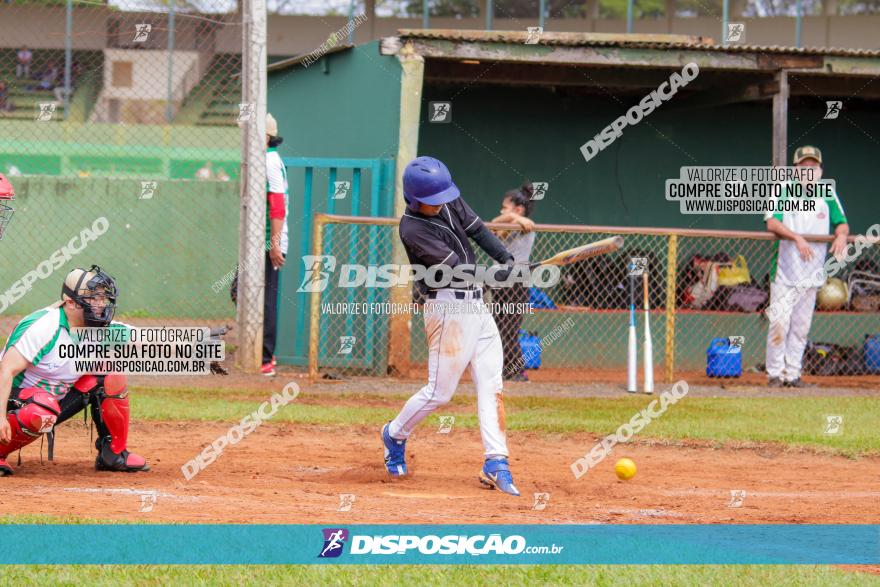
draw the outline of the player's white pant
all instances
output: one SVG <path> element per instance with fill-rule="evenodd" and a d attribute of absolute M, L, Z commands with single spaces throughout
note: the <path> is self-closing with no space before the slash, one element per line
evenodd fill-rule
<path fill-rule="evenodd" d="M 476 387 L 479 423 L 486 457 L 508 456 L 505 431 L 502 375 L 503 357 L 502 344 L 495 321 L 482 300 L 455 300 L 449 290 L 440 290 L 437 300 L 429 300 L 424 306 L 424 318 L 429 350 L 428 365 L 428 383 L 408 400 L 400 413 L 390 424 L 389 433 L 393 438 L 406 439 L 423 419 L 452 399 L 464 370 L 468 368 Z"/>
<path fill-rule="evenodd" d="M 812 320 L 818 288 L 803 289 L 801 294 L 796 287 L 773 282 L 771 285 L 770 306 L 777 309 L 775 319 L 769 325 L 767 338 L 766 367 L 768 377 L 792 381 L 800 377 L 802 368 L 802 360 Z"/>

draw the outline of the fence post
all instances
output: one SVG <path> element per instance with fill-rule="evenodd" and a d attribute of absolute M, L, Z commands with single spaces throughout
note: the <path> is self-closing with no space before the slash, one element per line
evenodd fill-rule
<path fill-rule="evenodd" d="M 249 117 L 246 121 L 240 118 L 242 130 L 241 201 L 237 319 L 239 342 L 237 361 L 242 370 L 253 372 L 260 368 L 262 352 L 265 266 L 264 262 L 266 242 L 266 144 L 265 126 L 266 106 L 266 0 L 247 0 L 243 5 L 242 101 L 246 106 Z"/>
<path fill-rule="evenodd" d="M 310 305 L 309 348 L 309 377 L 312 382 L 316 381 L 318 376 L 318 370 L 320 335 L 320 306 L 321 290 L 314 286 L 311 292 Z M 326 220 L 324 214 L 315 214 L 312 248 L 312 253 L 316 258 L 323 254 L 323 233 Z M 313 282 L 321 277 L 322 262 L 316 260 L 311 270 Z"/>
<path fill-rule="evenodd" d="M 420 125 L 420 111 L 424 74 L 424 58 L 416 53 L 410 43 L 402 48 L 398 56 L 402 68 L 400 95 L 400 124 L 395 181 L 394 216 L 401 216 L 406 208 L 403 196 L 402 173 L 408 163 L 417 156 L 418 141 Z M 389 372 L 399 376 L 408 376 L 410 364 L 410 320 L 416 317 L 405 313 L 392 313 L 390 320 L 389 343 Z M 392 241 L 392 262 L 400 266 L 408 265 L 408 258 L 400 240 L 395 234 Z M 392 303 L 405 304 L 412 302 L 411 288 L 407 287 L 392 287 L 390 295 Z"/>
<path fill-rule="evenodd" d="M 677 267 L 677 254 L 678 234 L 669 234 L 667 253 L 666 297 L 665 330 L 666 335 L 665 346 L 665 375 L 667 383 L 672 383 L 674 376 L 675 344 L 675 318 Z"/>

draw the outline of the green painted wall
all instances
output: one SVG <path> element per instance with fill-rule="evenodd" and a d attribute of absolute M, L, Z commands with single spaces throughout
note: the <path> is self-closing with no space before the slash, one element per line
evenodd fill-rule
<path fill-rule="evenodd" d="M 764 224 L 759 216 L 685 216 L 678 213 L 678 205 L 664 200 L 664 179 L 678 176 L 679 168 L 686 165 L 768 165 L 771 158 L 771 109 L 769 103 L 690 110 L 672 110 L 673 102 L 664 105 L 635 127 L 626 127 L 623 136 L 587 163 L 578 148 L 638 101 L 641 96 L 617 100 L 612 96 L 568 97 L 539 88 L 486 87 L 430 84 L 424 93 L 419 153 L 444 159 L 467 200 L 483 216 L 495 215 L 505 190 L 518 186 L 523 179 L 551 182 L 546 199 L 536 204 L 535 217 L 539 222 L 571 224 L 653 226 L 761 230 Z M 836 179 L 845 208 L 856 232 L 878 221 L 873 175 L 880 134 L 880 109 L 854 104 L 837 120 L 823 120 L 825 103 L 817 99 L 792 99 L 789 122 L 790 152 L 799 144 L 812 143 L 821 148 L 826 158 L 825 177 Z M 427 123 L 428 101 L 452 100 L 452 124 Z"/>
<path fill-rule="evenodd" d="M 137 316 L 187 318 L 234 318 L 234 310 L 226 286 L 216 294 L 211 287 L 236 266 L 238 251 L 239 188 L 237 182 L 159 181 L 152 199 L 140 199 L 142 182 L 134 180 L 33 178 L 15 178 L 17 197 L 14 216 L 6 235 L 0 243 L 0 294 L 59 249 L 102 216 L 110 224 L 105 233 L 61 265 L 47 279 L 39 279 L 25 296 L 4 310 L 3 315 L 19 315 L 47 305 L 58 299 L 63 278 L 74 267 L 98 264 L 116 278 L 120 290 L 119 313 Z"/>
<path fill-rule="evenodd" d="M 306 157 L 383 159 L 379 206 L 379 215 L 390 215 L 392 210 L 394 159 L 397 153 L 401 70 L 396 58 L 379 55 L 377 41 L 353 49 L 328 55 L 306 68 L 298 67 L 272 73 L 268 77 L 268 108 L 278 122 L 280 135 L 285 138 L 278 150 L 283 158 Z M 308 308 L 308 295 L 296 291 L 302 281 L 304 269 L 301 256 L 311 253 L 310 229 L 313 212 L 370 215 L 372 173 L 362 173 L 360 184 L 360 204 L 353 210 L 352 195 L 343 200 L 332 200 L 328 186 L 334 181 L 355 181 L 351 170 L 340 169 L 335 177 L 327 169 L 313 171 L 311 203 L 305 206 L 305 174 L 302 168 L 289 168 L 290 204 L 289 229 L 290 233 L 289 262 L 282 268 L 276 355 L 283 363 L 306 365 L 309 316 L 299 308 Z M 352 253 L 347 240 L 329 244 L 328 250 L 339 244 L 343 249 L 334 252 L 347 262 L 351 255 L 364 255 L 367 242 L 354 243 L 356 250 Z M 331 229 L 329 233 L 332 242 L 334 230 L 341 235 L 347 229 Z M 335 337 L 346 334 L 343 328 Z"/>

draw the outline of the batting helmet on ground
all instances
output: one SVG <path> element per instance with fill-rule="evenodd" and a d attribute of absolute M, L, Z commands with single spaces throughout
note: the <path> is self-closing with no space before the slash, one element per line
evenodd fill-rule
<path fill-rule="evenodd" d="M 441 205 L 454 200 L 460 196 L 460 191 L 453 182 L 448 168 L 440 161 L 431 157 L 423 156 L 415 159 L 408 164 L 403 175 L 403 181 L 404 197 L 408 203 L 417 202 L 429 205 Z"/>

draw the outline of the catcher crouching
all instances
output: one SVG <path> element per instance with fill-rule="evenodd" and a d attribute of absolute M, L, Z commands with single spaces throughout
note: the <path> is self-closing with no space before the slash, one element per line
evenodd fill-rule
<path fill-rule="evenodd" d="M 17 324 L 0 355 L 0 476 L 11 475 L 14 471 L 7 461 L 8 455 L 48 434 L 50 461 L 53 455 L 54 427 L 89 407 L 98 432 L 96 470 L 132 472 L 150 470 L 144 458 L 127 450 L 130 411 L 126 378 L 121 374 L 98 375 L 78 375 L 74 369 L 74 359 L 60 357 L 58 349 L 61 345 L 72 344 L 71 328 L 88 327 L 127 326 L 112 320 L 116 307 L 117 289 L 113 278 L 95 265 L 88 270 L 77 268 L 68 274 L 62 287 L 61 301 L 28 315 Z"/>

